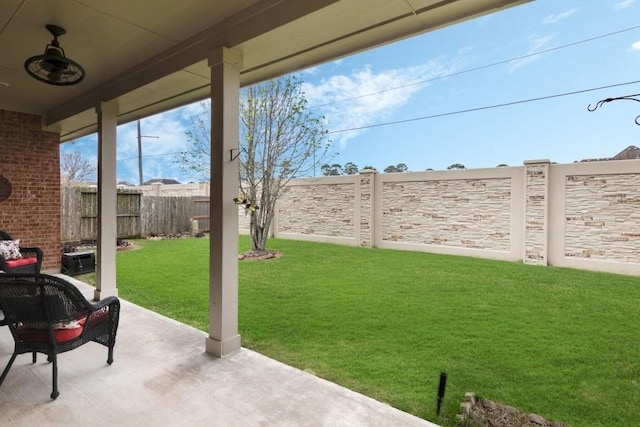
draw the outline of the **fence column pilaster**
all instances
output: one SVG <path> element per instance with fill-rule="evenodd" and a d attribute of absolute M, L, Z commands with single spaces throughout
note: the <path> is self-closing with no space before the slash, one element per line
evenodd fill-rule
<path fill-rule="evenodd" d="M 359 246 L 364 247 L 375 247 L 375 202 L 375 178 L 377 171 L 370 169 L 365 169 L 360 172 L 359 181 L 359 193 L 360 217 L 358 223 Z"/>
<path fill-rule="evenodd" d="M 548 228 L 549 224 L 548 211 L 549 189 L 549 178 L 550 160 L 543 160 L 524 161 L 525 184 L 524 187 L 525 197 L 524 217 L 525 221 L 524 242 L 524 255 L 523 262 L 526 264 L 541 265 L 548 265 Z"/>
<path fill-rule="evenodd" d="M 199 185 L 199 191 L 198 196 L 204 196 L 208 197 L 210 194 L 210 189 L 209 182 L 200 182 Z"/>
<path fill-rule="evenodd" d="M 156 182 L 151 184 L 153 195 L 157 197 L 161 196 L 163 183 L 160 183 Z"/>

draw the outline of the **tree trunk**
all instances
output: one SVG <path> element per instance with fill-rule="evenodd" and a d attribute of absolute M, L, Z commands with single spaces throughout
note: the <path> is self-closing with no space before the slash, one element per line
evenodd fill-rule
<path fill-rule="evenodd" d="M 267 238 L 267 232 L 265 232 L 265 227 L 262 227 L 256 222 L 252 220 L 250 225 L 250 229 L 252 248 L 253 251 L 265 251 L 266 242 Z"/>

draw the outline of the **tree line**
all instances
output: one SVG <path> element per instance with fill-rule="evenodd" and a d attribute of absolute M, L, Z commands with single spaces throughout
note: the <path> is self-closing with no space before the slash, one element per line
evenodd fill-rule
<path fill-rule="evenodd" d="M 356 174 L 365 169 L 370 169 L 377 170 L 372 166 L 365 166 L 361 169 L 355 164 L 351 162 L 348 162 L 343 165 L 337 163 L 329 164 L 323 164 L 320 169 L 324 176 L 331 176 L 352 175 Z M 398 173 L 409 172 L 407 164 L 402 163 L 397 163 L 399 164 L 386 166 L 383 171 L 385 173 Z M 448 170 L 459 169 L 467 169 L 462 163 L 455 163 L 447 167 Z M 426 169 L 426 171 L 430 171 L 434 169 Z M 498 166 L 507 166 L 502 164 Z"/>

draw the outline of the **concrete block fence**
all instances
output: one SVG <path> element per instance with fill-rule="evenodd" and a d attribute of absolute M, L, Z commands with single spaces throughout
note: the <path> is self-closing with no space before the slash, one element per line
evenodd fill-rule
<path fill-rule="evenodd" d="M 272 234 L 277 237 L 353 245 L 460 255 L 521 262 L 528 264 L 561 266 L 636 275 L 640 274 L 640 160 L 608 161 L 557 165 L 545 160 L 533 160 L 520 167 L 382 174 L 367 170 L 352 176 L 312 178 L 292 181 L 285 189 L 277 204 Z M 246 220 L 241 213 L 240 229 L 246 231 Z"/>

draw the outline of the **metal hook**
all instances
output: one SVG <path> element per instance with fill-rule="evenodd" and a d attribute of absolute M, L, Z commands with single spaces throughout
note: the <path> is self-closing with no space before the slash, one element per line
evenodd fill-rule
<path fill-rule="evenodd" d="M 235 148 L 230 150 L 230 161 L 234 161 L 238 158 L 241 153 L 241 152 L 245 151 L 244 148 Z"/>
<path fill-rule="evenodd" d="M 638 102 L 640 102 L 640 94 L 636 94 L 632 95 L 628 95 L 619 97 L 612 98 L 608 98 L 601 100 L 596 103 L 593 108 L 590 103 L 587 107 L 587 110 L 591 112 L 595 111 L 597 108 L 601 107 L 606 103 L 613 101 L 620 100 L 628 100 Z M 635 123 L 640 126 L 640 114 L 635 119 Z"/>

